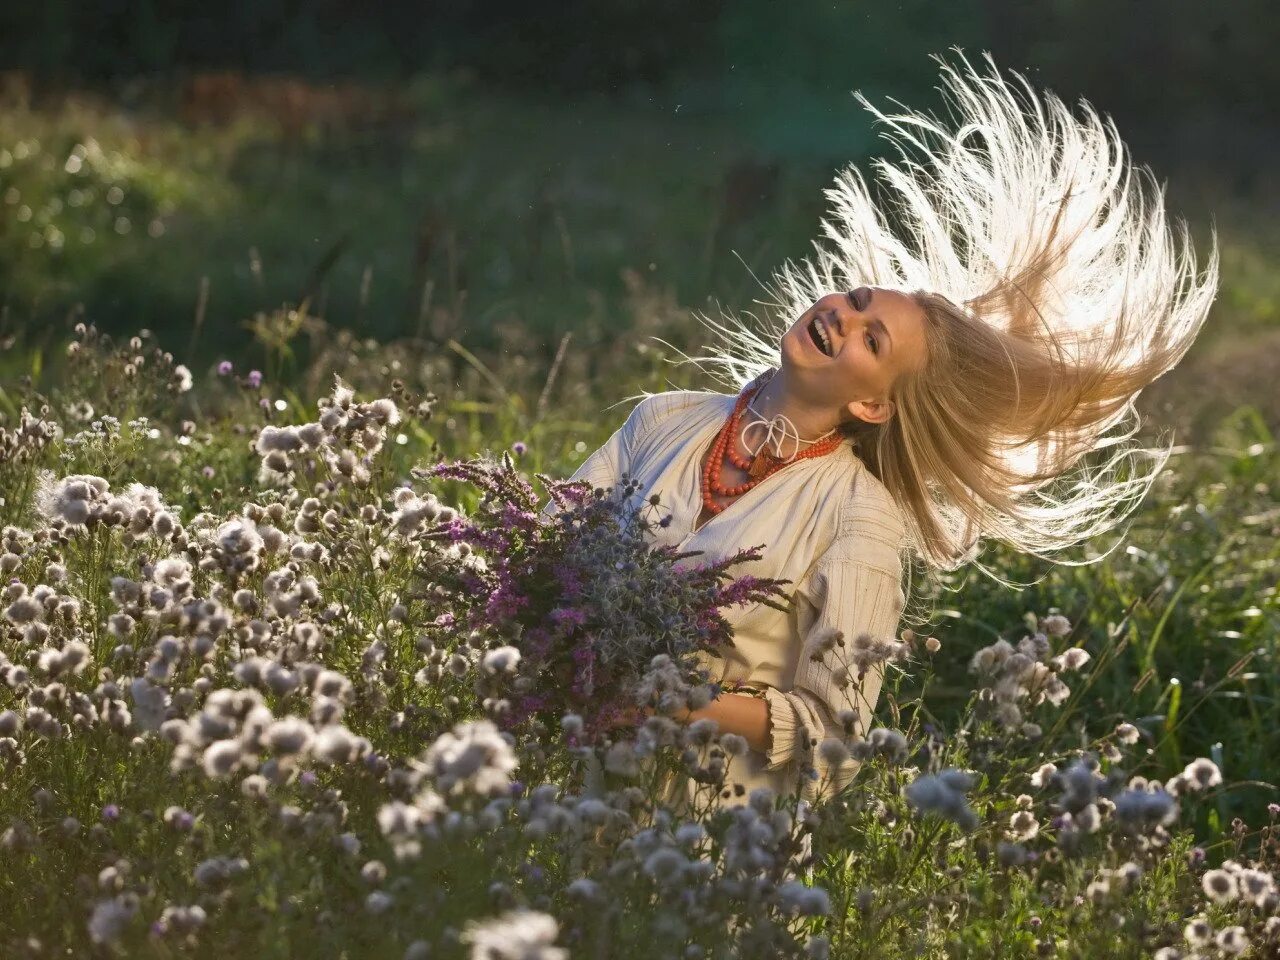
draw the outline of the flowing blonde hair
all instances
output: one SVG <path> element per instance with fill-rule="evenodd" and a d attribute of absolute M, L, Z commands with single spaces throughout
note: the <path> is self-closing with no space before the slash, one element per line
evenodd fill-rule
<path fill-rule="evenodd" d="M 915 110 L 886 116 L 856 91 L 857 100 L 890 128 L 883 136 L 897 147 L 903 162 L 875 161 L 907 237 L 896 235 L 873 202 L 859 170 L 848 167 L 825 194 L 834 206 L 820 228 L 833 247 L 815 241 L 816 259 L 784 264 L 766 288 L 778 319 L 760 329 L 731 316 L 724 324 L 699 316 L 723 341 L 720 353 L 685 360 L 713 365 L 712 375 L 737 390 L 780 360 L 778 341 L 795 319 L 824 295 L 868 284 L 902 289 L 925 313 L 926 360 L 920 370 L 901 373 L 890 390 L 896 412 L 883 425 L 854 421 L 841 429 L 904 512 L 910 544 L 929 567 L 947 570 L 975 560 L 983 537 L 1059 563 L 1090 563 L 1111 552 L 1074 562 L 1056 554 L 1118 526 L 1137 508 L 1171 452 L 1131 442 L 1141 422 L 1132 402 L 1140 391 L 1175 365 L 1190 347 L 1214 299 L 1219 278 L 1216 228 L 1204 275 L 1199 277 L 1185 222 L 1179 219 L 1180 245 L 1165 222 L 1162 188 L 1146 168 L 1131 168 L 1114 123 L 1081 99 L 1081 120 L 1051 92 L 1041 96 L 1017 73 L 1022 90 L 1000 77 L 988 52 L 989 76 L 979 75 L 957 47 L 962 63 L 960 71 L 941 59 L 944 99 L 957 115 L 953 129 Z M 1108 456 L 1093 467 L 1082 463 L 1083 455 L 1106 448 Z M 924 162 L 912 160 L 907 146 L 918 149 Z"/>

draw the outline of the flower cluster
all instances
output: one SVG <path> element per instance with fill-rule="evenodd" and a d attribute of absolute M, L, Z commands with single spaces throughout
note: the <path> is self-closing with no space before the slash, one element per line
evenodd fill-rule
<path fill-rule="evenodd" d="M 574 740 L 595 743 L 630 705 L 640 703 L 666 711 L 703 706 L 709 698 L 699 654 L 732 644 L 732 632 L 719 609 L 736 603 L 777 602 L 777 583 L 762 578 L 729 576 L 730 567 L 759 557 L 753 549 L 712 564 L 691 565 L 673 548 L 653 546 L 650 523 L 638 512 L 626 510 L 626 489 L 600 497 L 578 485 L 541 478 L 551 492 L 552 502 L 540 515 L 536 494 L 505 453 L 501 462 L 473 461 L 437 465 L 422 475 L 465 481 L 480 490 L 483 496 L 474 515 L 454 518 L 447 529 L 449 538 L 485 557 L 485 567 L 455 568 L 452 584 L 457 622 L 520 656 L 507 658 L 507 670 L 484 669 L 476 690 L 490 716 L 510 730 L 532 718 L 551 725 L 569 711 L 584 721 Z"/>
<path fill-rule="evenodd" d="M 367 403 L 356 402 L 351 388 L 336 376 L 333 394 L 319 402 L 320 415 L 317 421 L 295 426 L 266 426 L 259 432 L 254 449 L 262 457 L 260 479 L 266 485 L 281 484 L 296 472 L 311 478 L 321 476 L 333 483 L 349 483 L 360 489 L 369 485 L 371 478 L 369 465 L 382 449 L 388 428 L 400 422 L 402 415 L 393 400 L 383 398 Z"/>
<path fill-rule="evenodd" d="M 1025 737 L 1034 738 L 1041 734 L 1039 725 L 1024 720 L 1027 709 L 1046 702 L 1059 707 L 1072 692 L 1060 675 L 1078 670 L 1089 662 L 1091 655 L 1082 647 L 1072 647 L 1053 657 L 1050 635 L 1065 635 L 1070 629 L 1068 621 L 1059 614 L 1045 619 L 1043 626 L 1054 633 L 1036 632 L 1018 641 L 1016 646 L 1002 639 L 977 651 L 970 660 L 970 670 L 982 678 L 986 685 L 980 691 L 980 700 L 991 705 L 991 711 L 996 723 L 1006 730 L 1019 730 Z"/>

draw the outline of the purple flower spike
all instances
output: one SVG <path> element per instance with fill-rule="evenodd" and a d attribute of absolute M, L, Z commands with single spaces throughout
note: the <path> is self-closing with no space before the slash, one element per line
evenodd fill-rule
<path fill-rule="evenodd" d="M 119 807 L 115 804 L 108 804 L 103 807 L 101 814 L 102 820 L 106 822 L 112 822 L 118 819 L 120 812 Z"/>
<path fill-rule="evenodd" d="M 255 389 L 259 388 L 261 385 L 263 380 L 263 376 L 261 372 L 255 369 L 250 371 L 247 376 L 247 383 L 250 388 Z"/>
<path fill-rule="evenodd" d="M 220 376 L 227 376 L 231 374 L 233 370 L 233 364 L 228 360 L 222 360 L 217 366 L 217 374 Z"/>

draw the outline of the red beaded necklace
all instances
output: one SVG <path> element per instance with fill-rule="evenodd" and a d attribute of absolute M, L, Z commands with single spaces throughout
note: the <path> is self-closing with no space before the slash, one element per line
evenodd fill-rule
<path fill-rule="evenodd" d="M 726 508 L 714 502 L 713 493 L 723 497 L 737 497 L 747 492 L 768 476 L 780 469 L 788 463 L 829 454 L 841 444 L 842 438 L 838 435 L 816 442 L 789 461 L 780 459 L 762 448 L 751 460 L 739 456 L 731 443 L 737 434 L 742 414 L 748 404 L 763 387 L 762 384 L 749 393 L 745 390 L 739 395 L 733 411 L 720 431 L 703 470 L 701 486 L 703 504 L 713 515 L 721 512 Z M 740 469 L 746 470 L 752 479 L 742 484 L 725 488 L 719 480 L 725 455 Z"/>

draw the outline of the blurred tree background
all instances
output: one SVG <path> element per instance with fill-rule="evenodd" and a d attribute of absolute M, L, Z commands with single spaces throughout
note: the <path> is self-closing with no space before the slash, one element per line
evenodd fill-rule
<path fill-rule="evenodd" d="M 619 0 L 532 5 L 501 0 L 367 4 L 327 0 L 233 0 L 217 5 L 180 0 L 51 0 L 0 8 L 0 325 L 30 331 L 78 311 L 112 332 L 147 326 L 200 352 L 197 363 L 255 347 L 238 334 L 260 311 L 303 300 L 327 321 L 383 338 L 413 336 L 550 357 L 567 331 L 589 347 L 637 325 L 637 296 L 686 308 L 746 307 L 760 291 L 754 278 L 807 251 L 825 206 L 822 192 L 840 166 L 866 163 L 885 146 L 850 92 L 936 109 L 937 55 L 957 45 L 976 63 L 982 50 L 1072 103 L 1083 97 L 1114 118 L 1138 162 L 1151 165 L 1168 188 L 1171 213 L 1186 215 L 1201 251 L 1215 223 L 1224 239 L 1224 304 L 1233 337 L 1205 338 L 1204 357 L 1250 333 L 1245 362 L 1276 355 L 1276 153 L 1280 138 L 1280 23 L 1271 0 L 1205 5 L 1183 0 L 1082 0 L 871 3 L 860 0 Z"/>

